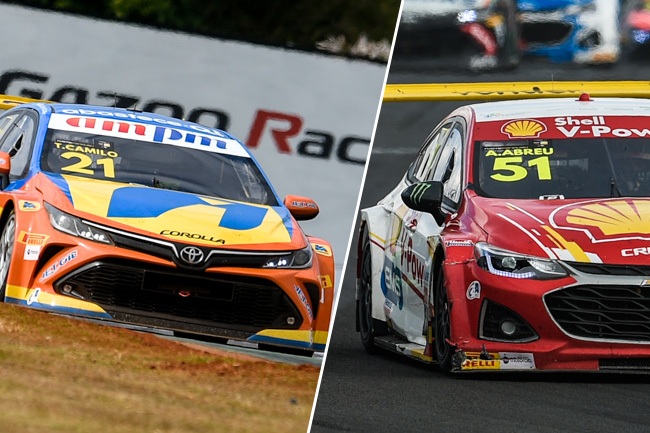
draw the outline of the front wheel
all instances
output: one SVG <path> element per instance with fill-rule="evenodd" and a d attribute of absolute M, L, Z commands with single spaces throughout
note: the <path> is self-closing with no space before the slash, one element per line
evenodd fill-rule
<path fill-rule="evenodd" d="M 6 291 L 9 271 L 14 247 L 15 233 L 15 213 L 11 211 L 0 236 L 0 302 L 4 302 Z"/>
<path fill-rule="evenodd" d="M 441 370 L 446 371 L 450 371 L 452 366 L 452 360 L 454 353 L 454 349 L 448 342 L 451 335 L 450 306 L 447 293 L 445 286 L 445 278 L 441 268 L 440 274 L 436 280 L 434 298 L 434 335 L 435 339 L 434 343 L 436 359 Z"/>
<path fill-rule="evenodd" d="M 375 337 L 381 335 L 386 335 L 388 331 L 386 323 L 372 317 L 372 277 L 371 258 L 370 243 L 367 231 L 364 229 L 362 238 L 361 265 L 360 277 L 357 283 L 359 286 L 359 298 L 357 302 L 357 313 L 359 324 L 359 328 L 362 344 L 364 348 L 367 352 L 372 354 L 376 352 L 376 347 L 374 343 Z"/>

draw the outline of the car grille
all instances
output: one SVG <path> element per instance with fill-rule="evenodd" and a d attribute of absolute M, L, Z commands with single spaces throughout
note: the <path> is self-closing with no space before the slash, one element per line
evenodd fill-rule
<path fill-rule="evenodd" d="M 567 265 L 581 272 L 590 274 L 601 275 L 628 276 L 646 276 L 650 275 L 650 266 L 622 265 L 594 263 L 570 262 L 566 262 Z"/>
<path fill-rule="evenodd" d="M 642 288 L 638 286 L 583 285 L 563 289 L 547 294 L 544 299 L 551 316 L 567 334 L 577 337 L 601 340 L 634 341 L 639 342 L 650 342 L 650 288 Z"/>
<path fill-rule="evenodd" d="M 223 274 L 175 272 L 171 268 L 155 267 L 141 268 L 130 263 L 114 262 L 96 262 L 85 266 L 57 281 L 53 287 L 58 293 L 79 298 L 97 304 L 118 319 L 152 326 L 171 327 L 204 333 L 219 333 L 215 329 L 230 329 L 244 332 L 236 336 L 255 333 L 267 328 L 298 329 L 302 321 L 299 312 L 282 289 L 270 281 L 251 277 L 235 277 Z"/>
<path fill-rule="evenodd" d="M 204 270 L 211 267 L 244 267 L 261 268 L 273 253 L 263 254 L 257 254 L 235 253 L 225 250 L 213 249 L 209 247 L 205 247 L 192 244 L 194 246 L 202 250 L 206 257 L 210 257 L 206 261 L 197 266 L 189 266 L 180 260 L 178 258 L 174 252 L 174 248 L 179 252 L 184 246 L 191 245 L 182 243 L 170 241 L 159 242 L 142 236 L 138 236 L 125 232 L 120 232 L 114 231 L 102 226 L 98 226 L 105 230 L 110 231 L 110 235 L 116 246 L 156 256 L 173 262 L 181 267 Z"/>

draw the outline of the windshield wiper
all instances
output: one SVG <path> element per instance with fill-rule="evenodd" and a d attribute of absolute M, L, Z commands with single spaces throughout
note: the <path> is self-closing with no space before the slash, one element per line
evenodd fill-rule
<path fill-rule="evenodd" d="M 165 187 L 163 183 L 154 176 L 152 180 L 152 185 L 154 188 L 167 189 L 169 188 Z"/>
<path fill-rule="evenodd" d="M 610 197 L 615 197 L 614 193 L 617 193 L 618 198 L 622 196 L 622 195 L 617 185 L 616 172 L 614 165 L 607 143 L 605 139 L 603 139 L 603 144 L 610 168 L 612 176 L 610 178 Z"/>
<path fill-rule="evenodd" d="M 612 176 L 610 179 L 611 190 L 610 191 L 610 197 L 621 197 L 622 195 L 619 189 L 618 188 L 615 178 Z M 615 194 L 616 192 L 616 196 Z"/>

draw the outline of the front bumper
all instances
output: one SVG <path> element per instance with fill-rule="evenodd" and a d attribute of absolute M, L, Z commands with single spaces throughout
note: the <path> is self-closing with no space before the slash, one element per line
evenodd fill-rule
<path fill-rule="evenodd" d="M 455 370 L 650 370 L 650 287 L 646 287 L 650 267 L 611 266 L 583 263 L 577 264 L 565 263 L 571 275 L 563 279 L 543 281 L 526 279 L 521 280 L 493 275 L 478 267 L 475 261 L 462 264 L 446 264 L 445 271 L 451 303 L 451 343 L 456 347 Z M 480 284 L 480 295 L 476 296 L 476 281 Z M 514 332 L 515 327 L 524 332 Z"/>
<path fill-rule="evenodd" d="M 165 256 L 168 252 L 159 253 L 157 244 L 148 254 L 144 250 L 147 244 L 138 240 L 130 249 L 83 240 L 50 229 L 46 241 L 39 248 L 39 260 L 21 261 L 27 245 L 17 241 L 10 271 L 5 301 L 52 312 L 217 337 L 241 340 L 309 351 L 323 351 L 327 340 L 333 290 L 322 287 L 317 262 L 309 269 L 264 269 L 252 267 L 238 267 L 217 254 L 210 258 L 213 267 L 202 269 L 183 268 Z M 238 263 L 246 259 L 238 256 Z"/>

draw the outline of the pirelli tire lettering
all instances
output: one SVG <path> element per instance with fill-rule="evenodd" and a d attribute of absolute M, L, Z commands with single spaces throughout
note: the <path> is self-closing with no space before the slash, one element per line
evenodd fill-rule
<path fill-rule="evenodd" d="M 9 94 L 29 98 L 80 104 L 93 104 L 125 108 L 136 107 L 146 112 L 152 112 L 190 121 L 213 128 L 228 131 L 231 121 L 231 114 L 220 108 L 208 107 L 197 107 L 188 109 L 178 102 L 161 99 L 144 100 L 139 96 L 112 90 L 102 90 L 96 91 L 76 85 L 64 85 L 50 90 L 50 76 L 40 72 L 20 70 L 6 70 L 0 76 L 0 94 Z M 248 135 L 238 132 L 238 136 L 247 138 L 244 144 L 251 149 L 258 148 L 265 137 L 271 140 L 279 153 L 300 155 L 305 157 L 329 160 L 336 160 L 346 163 L 361 165 L 365 164 L 371 139 L 354 135 L 335 136 L 331 131 L 310 128 L 304 119 L 299 115 L 259 108 L 255 111 L 248 130 Z"/>

